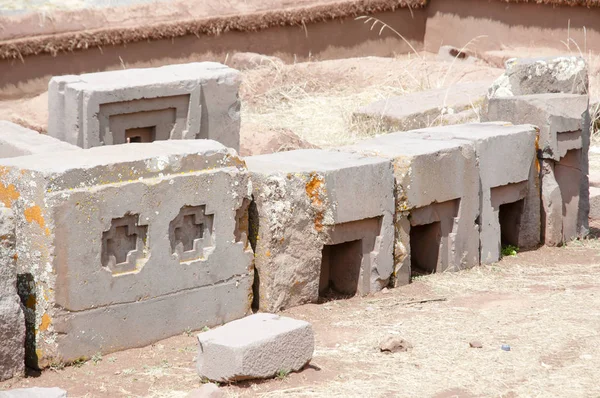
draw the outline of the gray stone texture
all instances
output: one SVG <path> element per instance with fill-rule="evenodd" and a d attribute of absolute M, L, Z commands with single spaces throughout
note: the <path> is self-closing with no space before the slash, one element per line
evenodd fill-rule
<path fill-rule="evenodd" d="M 600 187 L 590 187 L 590 191 L 589 200 L 590 207 L 589 218 L 593 220 L 600 220 Z"/>
<path fill-rule="evenodd" d="M 67 392 L 64 390 L 56 387 L 50 388 L 33 387 L 31 388 L 25 388 L 8 390 L 4 391 L 0 391 L 0 398 L 67 398 Z"/>
<path fill-rule="evenodd" d="M 522 208 L 514 210 L 511 215 L 519 226 L 515 236 L 510 239 L 512 244 L 522 248 L 534 247 L 539 244 L 540 234 L 540 198 L 536 154 L 536 143 L 537 131 L 535 127 L 530 125 L 515 125 L 504 123 L 481 123 L 438 127 L 413 131 L 427 140 L 462 140 L 473 144 L 477 158 L 479 172 L 480 206 L 480 263 L 485 264 L 497 261 L 501 255 L 502 227 L 501 206 L 523 200 Z"/>
<path fill-rule="evenodd" d="M 0 158 L 7 158 L 47 152 L 53 152 L 73 150 L 80 150 L 80 148 L 57 139 L 37 132 L 7 121 L 0 120 Z"/>
<path fill-rule="evenodd" d="M 16 255 L 15 222 L 12 210 L 1 207 L 0 212 L 0 381 L 6 380 L 18 375 L 22 375 L 25 367 L 25 353 L 24 349 L 25 337 L 25 321 L 21 303 L 17 291 Z"/>
<path fill-rule="evenodd" d="M 387 285 L 393 270 L 393 221 L 394 207 L 392 166 L 389 160 L 365 157 L 361 155 L 314 149 L 293 151 L 245 158 L 252 177 L 254 205 L 251 214 L 251 238 L 254 242 L 256 270 L 258 274 L 258 304 L 262 311 L 275 312 L 281 309 L 309 302 L 316 302 L 329 288 L 344 295 L 363 294 L 380 290 Z"/>
<path fill-rule="evenodd" d="M 459 83 L 446 88 L 429 90 L 390 98 L 378 101 L 361 108 L 354 113 L 353 117 L 359 120 L 369 120 L 391 131 L 403 131 L 422 128 L 438 124 L 445 124 L 456 119 L 453 115 L 482 106 L 485 100 L 490 81 L 481 81 L 479 82 Z M 467 113 L 464 117 L 470 117 Z"/>
<path fill-rule="evenodd" d="M 279 372 L 298 371 L 308 363 L 312 358 L 314 350 L 314 334 L 311 325 L 307 322 L 273 314 L 265 313 L 259 313 L 227 324 L 213 330 L 198 334 L 199 350 L 197 361 L 197 368 L 199 375 L 213 381 L 222 382 L 274 377 Z"/>
<path fill-rule="evenodd" d="M 246 240 L 247 212 L 250 185 L 245 165 L 235 152 L 212 140 L 168 141 L 94 148 L 85 150 L 34 155 L 2 160 L 0 166 L 6 172 L 0 178 L 1 200 L 15 211 L 17 227 L 18 273 L 22 276 L 18 291 L 26 304 L 26 316 L 32 332 L 27 341 L 28 360 L 31 366 L 43 367 L 57 361 L 70 361 L 83 357 L 145 345 L 192 328 L 215 325 L 244 316 L 249 310 L 253 277 L 252 254 Z"/>
<path fill-rule="evenodd" d="M 582 57 L 572 56 L 559 56 L 557 57 L 529 58 L 510 59 L 505 63 L 506 69 L 505 73 L 496 80 L 489 89 L 488 98 L 549 93 L 587 94 L 589 85 L 587 64 Z"/>
<path fill-rule="evenodd" d="M 178 139 L 212 139 L 239 151 L 240 107 L 238 92 L 240 81 L 239 72 L 224 65 L 210 62 L 166 66 L 157 68 L 135 69 L 55 77 L 49 82 L 48 100 L 49 118 L 47 134 L 83 148 L 124 143 L 129 139 L 133 142 L 149 142 L 155 140 Z"/>
<path fill-rule="evenodd" d="M 420 260 L 431 263 L 430 271 L 458 270 L 475 266 L 479 261 L 479 229 L 477 223 L 479 215 L 479 176 L 477 168 L 475 152 L 470 142 L 464 142 L 447 140 L 427 141 L 422 136 L 409 132 L 399 132 L 380 136 L 342 149 L 367 155 L 389 159 L 394 165 L 395 191 L 396 211 L 395 209 L 394 284 L 397 286 L 409 283 L 411 275 L 411 264 Z M 427 236 L 427 230 L 417 227 L 440 222 L 440 231 L 428 230 L 438 236 L 439 242 L 435 242 L 437 236 Z M 421 229 L 425 235 L 414 236 Z M 411 253 L 411 247 L 416 250 L 421 253 Z M 415 240 L 411 240 L 411 231 Z"/>
<path fill-rule="evenodd" d="M 542 197 L 543 238 L 546 245 L 553 246 L 587 235 L 589 229 L 588 225 L 589 207 L 588 155 L 590 136 L 590 117 L 588 109 L 588 96 L 571 94 L 538 94 L 490 99 L 486 119 L 491 120 L 502 120 L 514 123 L 531 123 L 539 127 L 538 158 L 541 163 Z"/>

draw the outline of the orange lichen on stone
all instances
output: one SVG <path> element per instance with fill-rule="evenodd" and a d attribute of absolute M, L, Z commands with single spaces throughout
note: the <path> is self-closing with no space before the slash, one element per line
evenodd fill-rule
<path fill-rule="evenodd" d="M 40 327 L 39 325 L 39 330 L 42 331 L 46 331 L 50 325 L 51 324 L 51 320 L 50 316 L 46 313 L 42 316 Z"/>
<path fill-rule="evenodd" d="M 539 132 L 540 132 L 538 128 L 536 128 L 536 135 L 535 144 L 536 156 L 535 160 L 537 168 L 538 173 L 540 172 L 541 168 L 540 162 L 539 161 L 537 157 L 537 153 L 539 152 Z"/>
<path fill-rule="evenodd" d="M 324 216 L 322 208 L 323 204 L 323 201 L 320 196 L 322 192 L 323 188 L 323 180 L 317 173 L 313 172 L 310 176 L 310 178 L 306 185 L 305 189 L 308 196 L 311 201 L 312 206 L 316 208 L 317 210 L 314 221 L 315 229 L 320 232 L 323 228 L 323 220 Z"/>
<path fill-rule="evenodd" d="M 11 208 L 13 202 L 18 199 L 20 195 L 13 184 L 7 186 L 0 182 L 0 200 L 7 208 Z"/>
<path fill-rule="evenodd" d="M 41 208 L 40 207 L 36 205 L 29 208 L 24 211 L 25 219 L 26 217 L 27 222 L 31 223 L 35 221 L 42 228 L 46 227 L 45 226 L 45 221 L 43 217 Z M 47 234 L 49 234 L 49 230 L 48 229 Z"/>

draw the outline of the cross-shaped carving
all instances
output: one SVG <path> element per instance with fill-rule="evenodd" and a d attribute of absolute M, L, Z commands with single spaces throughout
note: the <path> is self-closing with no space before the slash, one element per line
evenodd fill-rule
<path fill-rule="evenodd" d="M 109 230 L 104 232 L 102 238 L 102 252 L 101 256 L 102 266 L 110 270 L 113 275 L 139 271 L 143 265 L 141 261 L 146 255 L 146 242 L 147 225 L 138 225 L 139 215 L 134 215 L 128 214 L 121 218 L 113 219 Z"/>
<path fill-rule="evenodd" d="M 183 206 L 176 218 L 171 221 L 169 228 L 169 234 L 172 253 L 177 256 L 180 262 L 184 262 L 202 258 L 204 254 L 204 249 L 211 246 L 212 233 L 213 215 L 209 215 L 205 214 L 205 206 Z"/>

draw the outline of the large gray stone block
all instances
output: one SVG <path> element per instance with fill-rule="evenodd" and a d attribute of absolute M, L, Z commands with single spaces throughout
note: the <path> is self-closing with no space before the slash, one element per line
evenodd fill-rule
<path fill-rule="evenodd" d="M 542 187 L 542 209 L 544 221 L 543 236 L 545 244 L 553 246 L 588 234 L 589 198 L 589 183 L 588 179 L 589 167 L 588 155 L 590 138 L 589 100 L 587 95 L 563 94 L 540 94 L 490 99 L 487 120 L 503 120 L 517 124 L 524 123 L 534 124 L 539 127 L 538 158 L 543 165 L 541 169 Z"/>
<path fill-rule="evenodd" d="M 0 208 L 0 381 L 4 380 L 23 374 L 25 366 L 25 352 L 24 348 L 25 338 L 25 321 L 20 299 L 17 293 L 16 284 L 17 280 L 16 265 L 16 256 L 15 221 L 12 210 L 5 208 Z"/>
<path fill-rule="evenodd" d="M 524 248 L 534 247 L 540 242 L 540 201 L 539 184 L 536 154 L 536 143 L 537 131 L 535 127 L 530 125 L 514 125 L 507 123 L 481 123 L 438 127 L 413 131 L 428 140 L 459 140 L 472 143 L 475 149 L 479 172 L 480 206 L 480 262 L 485 264 L 497 261 L 500 257 L 502 241 Z"/>
<path fill-rule="evenodd" d="M 587 64 L 582 57 L 572 56 L 560 56 L 556 57 L 528 58 L 509 59 L 506 63 L 506 72 L 496 80 L 489 89 L 488 98 L 549 93 L 587 94 L 589 84 Z"/>
<path fill-rule="evenodd" d="M 0 199 L 14 210 L 17 219 L 19 292 L 27 306 L 26 313 L 32 333 L 27 336 L 28 359 L 33 366 L 46 366 L 53 361 L 70 361 L 95 354 L 140 346 L 184 331 L 218 324 L 244 316 L 249 310 L 253 276 L 251 251 L 246 239 L 247 209 L 249 202 L 249 177 L 244 164 L 234 151 L 212 140 L 182 140 L 92 148 L 85 150 L 17 157 L 0 161 L 4 173 L 0 179 L 3 194 Z"/>
<path fill-rule="evenodd" d="M 357 143 L 342 150 L 388 159 L 393 162 L 394 168 L 396 205 L 395 216 L 395 269 L 395 286 L 406 284 L 410 281 L 411 274 L 419 269 L 423 272 L 457 270 L 477 265 L 479 261 L 479 231 L 477 223 L 479 216 L 479 177 L 474 149 L 470 143 L 446 140 L 428 141 L 421 136 L 410 132 L 402 132 L 384 135 Z"/>
<path fill-rule="evenodd" d="M 21 156 L 47 152 L 53 152 L 73 150 L 80 150 L 81 148 L 59 140 L 55 138 L 37 132 L 7 121 L 0 120 L 0 158 L 5 158 Z"/>
<path fill-rule="evenodd" d="M 311 325 L 307 322 L 273 314 L 259 313 L 227 324 L 213 330 L 198 334 L 199 350 L 197 361 L 197 369 L 200 376 L 211 380 L 220 382 L 273 377 L 280 371 L 287 372 L 301 370 L 312 358 L 314 350 L 314 334 Z"/>
<path fill-rule="evenodd" d="M 145 142 L 170 139 L 213 139 L 239 151 L 240 107 L 238 92 L 240 81 L 239 72 L 224 65 L 210 62 L 163 66 L 158 68 L 136 69 L 54 77 L 49 83 L 48 98 L 49 119 L 48 134 L 59 139 L 84 148 L 130 142 Z"/>
<path fill-rule="evenodd" d="M 392 166 L 390 160 L 367 157 L 355 154 L 318 150 L 299 150 L 245 158 L 252 178 L 255 209 L 251 214 L 251 225 L 258 235 L 253 237 L 255 244 L 255 263 L 259 281 L 258 297 L 260 310 L 274 312 L 287 307 L 315 301 L 332 291 L 345 295 L 364 294 L 380 290 L 387 285 L 393 270 L 393 244 L 394 184 Z"/>

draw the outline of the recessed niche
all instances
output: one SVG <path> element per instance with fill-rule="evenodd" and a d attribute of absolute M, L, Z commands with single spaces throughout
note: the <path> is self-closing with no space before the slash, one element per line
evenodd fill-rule
<path fill-rule="evenodd" d="M 113 275 L 134 272 L 138 272 L 141 266 L 140 260 L 144 259 L 146 254 L 146 245 L 147 225 L 138 225 L 139 219 L 139 215 L 134 215 L 128 214 L 121 218 L 112 219 L 110 230 L 104 232 L 102 236 L 102 249 L 101 258 L 102 266 L 111 271 Z"/>
<path fill-rule="evenodd" d="M 320 297 L 343 296 L 353 296 L 357 293 L 363 254 L 362 239 L 353 241 L 330 245 L 324 245 L 322 252 L 322 258 L 320 275 L 319 292 Z"/>

